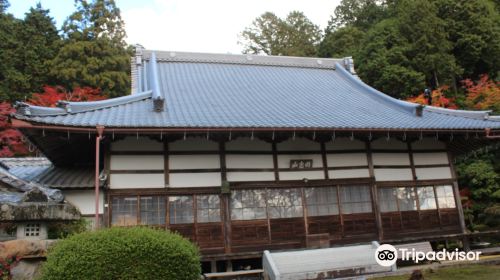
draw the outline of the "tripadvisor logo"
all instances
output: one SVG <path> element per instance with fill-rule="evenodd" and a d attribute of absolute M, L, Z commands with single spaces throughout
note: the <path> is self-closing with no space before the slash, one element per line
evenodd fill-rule
<path fill-rule="evenodd" d="M 447 251 L 444 249 L 440 251 L 435 252 L 435 251 L 426 252 L 418 251 L 414 248 L 401 248 L 397 249 L 393 246 L 389 244 L 384 244 L 379 246 L 375 252 L 375 259 L 378 264 L 382 266 L 388 267 L 394 265 L 398 259 L 398 255 L 402 261 L 412 261 L 416 263 L 427 260 L 428 261 L 443 261 L 448 260 L 463 261 L 467 260 L 468 261 L 479 260 L 479 256 L 482 252 L 467 252 L 459 251 L 456 249 L 453 251 Z"/>
<path fill-rule="evenodd" d="M 395 247 L 389 244 L 381 244 L 377 249 L 375 253 L 375 258 L 377 263 L 382 266 L 387 267 L 391 266 L 395 264 L 398 258 L 397 255 L 397 251 Z"/>

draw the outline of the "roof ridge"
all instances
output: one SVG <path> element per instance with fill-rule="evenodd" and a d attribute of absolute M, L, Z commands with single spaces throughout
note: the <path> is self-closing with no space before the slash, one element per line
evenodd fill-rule
<path fill-rule="evenodd" d="M 172 62 L 215 63 L 234 64 L 251 65 L 274 66 L 297 67 L 328 69 L 335 69 L 335 64 L 344 61 L 344 58 L 330 58 L 308 57 L 279 56 L 267 55 L 243 54 L 228 54 L 212 53 L 190 52 L 161 51 L 153 50 L 142 50 L 141 55 L 144 60 L 149 60 L 152 54 L 155 53 L 157 62 Z"/>

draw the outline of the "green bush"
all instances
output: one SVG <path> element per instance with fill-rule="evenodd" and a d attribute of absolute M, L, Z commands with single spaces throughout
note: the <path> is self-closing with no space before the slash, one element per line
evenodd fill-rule
<path fill-rule="evenodd" d="M 59 241 L 48 253 L 47 262 L 43 265 L 41 279 L 131 279 L 153 279 L 190 280 L 199 279 L 201 272 L 199 255 L 197 247 L 177 234 L 162 230 L 156 230 L 144 227 L 124 228 L 117 228 L 104 229 L 92 232 L 84 232 L 70 236 L 66 239 Z"/>

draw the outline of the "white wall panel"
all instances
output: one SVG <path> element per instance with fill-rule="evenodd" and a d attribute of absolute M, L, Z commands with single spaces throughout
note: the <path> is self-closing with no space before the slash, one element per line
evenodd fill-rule
<path fill-rule="evenodd" d="M 207 169 L 220 168 L 220 159 L 219 155 L 169 155 L 169 167 L 171 170 L 180 169 Z"/>
<path fill-rule="evenodd" d="M 129 136 L 125 138 L 112 143 L 111 148 L 112 151 L 163 151 L 163 143 L 146 137 L 140 137 L 138 138 L 136 137 Z"/>
<path fill-rule="evenodd" d="M 238 182 L 239 181 L 275 181 L 274 172 L 229 172 L 228 171 L 227 176 L 228 181 Z"/>
<path fill-rule="evenodd" d="M 428 150 L 426 149 L 432 150 L 437 149 L 446 149 L 446 144 L 440 141 L 433 137 L 434 138 L 423 138 L 422 140 L 418 140 L 411 143 L 412 149 L 415 150 Z"/>
<path fill-rule="evenodd" d="M 384 136 L 383 138 L 379 138 L 371 142 L 371 148 L 374 149 L 379 149 L 400 150 L 406 150 L 408 149 L 407 144 L 406 142 L 403 142 L 394 138 L 389 138 L 389 142 Z"/>
<path fill-rule="evenodd" d="M 187 137 L 186 140 L 182 139 L 171 143 L 169 143 L 169 150 L 172 151 L 218 151 L 219 147 L 218 148 L 218 143 L 207 139 L 203 137 Z"/>
<path fill-rule="evenodd" d="M 166 185 L 164 179 L 165 177 L 163 173 L 159 174 L 110 174 L 110 188 L 115 189 L 140 188 L 162 188 Z"/>
<path fill-rule="evenodd" d="M 244 137 L 246 138 L 238 138 L 229 142 L 225 143 L 225 147 L 227 151 L 236 151 L 240 150 L 251 151 L 271 151 L 272 149 L 272 144 L 255 138 L 253 140 L 250 138 Z"/>
<path fill-rule="evenodd" d="M 365 178 L 369 177 L 369 169 L 365 168 L 366 169 L 356 169 L 336 170 L 329 170 L 329 178 L 332 179 L 353 178 Z"/>
<path fill-rule="evenodd" d="M 451 171 L 449 167 L 440 167 L 436 168 L 416 168 L 416 175 L 418 180 L 439 179 L 448 179 L 452 178 L 452 176 Z"/>
<path fill-rule="evenodd" d="M 336 138 L 335 141 L 329 141 L 325 143 L 325 146 L 326 150 L 364 150 L 366 147 L 365 143 L 361 141 L 355 139 L 351 140 L 350 138 L 342 137 L 340 138 Z"/>
<path fill-rule="evenodd" d="M 325 179 L 324 172 L 322 171 L 292 171 L 288 172 L 279 172 L 279 176 L 280 180 L 301 180 L 305 178 L 310 179 Z"/>
<path fill-rule="evenodd" d="M 373 164 L 376 165 L 410 165 L 410 161 L 409 154 L 405 153 L 374 153 L 372 154 Z"/>
<path fill-rule="evenodd" d="M 272 155 L 246 155 L 230 154 L 226 154 L 226 167 L 229 168 L 273 168 L 273 159 Z"/>
<path fill-rule="evenodd" d="M 443 152 L 435 153 L 413 153 L 414 162 L 416 165 L 437 164 L 449 164 L 448 157 L 447 153 Z"/>
<path fill-rule="evenodd" d="M 391 168 L 377 168 L 375 169 L 374 170 L 374 174 L 377 182 L 378 181 L 389 181 L 408 180 L 412 180 L 412 173 L 411 169 Z"/>
<path fill-rule="evenodd" d="M 291 139 L 289 139 L 283 142 L 277 144 L 277 150 L 280 151 L 320 151 L 321 149 L 320 144 L 311 140 L 304 138 L 296 138 L 295 140 Z"/>
<path fill-rule="evenodd" d="M 281 168 L 290 168 L 290 160 L 306 160 L 311 159 L 313 160 L 313 164 L 313 168 L 319 167 L 317 168 L 323 167 L 321 154 L 309 154 L 295 155 L 291 155 L 285 154 L 287 155 L 280 155 L 282 154 L 278 155 L 278 167 Z"/>
<path fill-rule="evenodd" d="M 192 187 L 215 186 L 221 186 L 221 175 L 218 171 L 217 173 L 213 172 L 214 173 L 174 173 L 170 174 L 170 187 L 174 188 L 187 187 Z"/>
<path fill-rule="evenodd" d="M 95 215 L 95 190 L 64 190 L 63 193 L 66 200 L 77 207 L 82 215 Z M 102 214 L 104 210 L 104 196 L 102 190 L 99 196 L 99 213 Z"/>
<path fill-rule="evenodd" d="M 343 153 L 339 154 L 327 154 L 327 161 L 328 167 L 332 167 L 353 166 L 366 166 L 368 165 L 367 156 L 365 153 Z"/>
<path fill-rule="evenodd" d="M 110 164 L 110 169 L 113 170 L 164 170 L 164 159 L 163 155 L 111 155 Z"/>

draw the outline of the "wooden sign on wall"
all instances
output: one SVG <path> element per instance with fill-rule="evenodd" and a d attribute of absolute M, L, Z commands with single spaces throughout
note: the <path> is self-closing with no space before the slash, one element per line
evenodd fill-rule
<path fill-rule="evenodd" d="M 297 160 L 293 159 L 291 160 L 290 161 L 290 169 L 308 169 L 313 167 L 313 160 L 311 159 L 303 159 Z"/>

